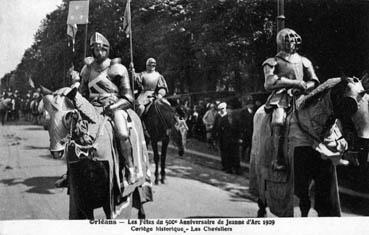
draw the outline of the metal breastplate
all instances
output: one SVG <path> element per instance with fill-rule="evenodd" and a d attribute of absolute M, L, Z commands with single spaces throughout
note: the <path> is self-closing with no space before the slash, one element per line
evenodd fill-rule
<path fill-rule="evenodd" d="M 108 66 L 101 71 L 97 69 L 93 65 L 90 67 L 89 80 L 88 86 L 90 94 L 90 97 L 93 98 L 97 96 L 101 96 L 114 94 L 118 94 L 119 90 L 119 89 L 111 80 L 108 75 L 108 72 L 109 66 Z"/>
<path fill-rule="evenodd" d="M 282 76 L 288 78 L 292 80 L 303 80 L 304 78 L 304 70 L 303 66 L 302 59 L 299 55 L 296 55 L 292 58 L 291 59 L 280 57 L 277 55 L 276 59 L 277 61 L 277 70 L 276 72 L 278 76 Z"/>
<path fill-rule="evenodd" d="M 159 81 L 161 75 L 157 72 L 156 71 L 151 73 L 143 72 L 142 75 L 142 83 L 144 90 L 145 91 L 149 91 L 147 90 L 154 91 L 157 87 L 157 85 Z"/>

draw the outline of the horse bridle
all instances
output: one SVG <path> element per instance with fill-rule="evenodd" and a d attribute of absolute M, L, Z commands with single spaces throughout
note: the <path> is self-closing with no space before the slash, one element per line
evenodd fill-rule
<path fill-rule="evenodd" d="M 83 151 L 79 152 L 83 155 L 85 155 L 85 158 L 88 158 L 88 150 L 92 149 L 96 149 L 96 142 L 99 137 L 102 136 L 102 130 L 109 117 L 108 116 L 104 116 L 104 118 L 102 122 L 100 124 L 98 128 L 98 130 L 92 144 L 87 145 L 83 145 L 79 144 L 75 141 L 72 138 L 73 130 L 75 127 L 75 125 L 71 124 L 69 130 L 69 132 L 66 138 L 66 148 L 68 148 L 70 146 L 74 145 L 75 149 L 83 150 L 87 150 L 85 152 Z M 78 159 L 82 159 L 81 158 L 77 152 L 76 150 L 76 156 Z M 77 113 L 78 111 L 76 110 L 72 110 L 73 114 Z M 63 126 L 64 124 L 64 119 L 63 121 Z"/>

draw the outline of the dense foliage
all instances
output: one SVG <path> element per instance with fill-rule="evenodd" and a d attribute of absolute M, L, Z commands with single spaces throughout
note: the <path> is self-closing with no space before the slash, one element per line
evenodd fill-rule
<path fill-rule="evenodd" d="M 158 62 L 158 69 L 166 78 L 171 91 L 176 93 L 203 91 L 213 91 L 217 88 L 232 89 L 239 93 L 263 90 L 262 61 L 268 57 L 273 56 L 276 50 L 274 40 L 276 32 L 274 20 L 276 16 L 276 1 L 246 0 L 132 0 L 133 53 L 136 71 L 142 71 L 147 57 L 155 57 Z M 368 61 L 368 47 L 362 42 L 369 37 L 367 21 L 368 4 L 355 4 L 350 1 L 302 1 L 286 1 L 286 25 L 296 30 L 303 38 L 303 53 L 309 57 L 317 67 L 318 76 L 323 80 L 329 77 L 345 74 L 360 76 Z M 33 45 L 25 51 L 23 58 L 15 70 L 5 75 L 2 80 L 3 86 L 9 84 L 22 89 L 26 89 L 28 79 L 32 78 L 36 85 L 42 84 L 53 89 L 70 84 L 67 72 L 72 65 L 79 71 L 83 65 L 85 25 L 79 25 L 74 54 L 66 33 L 66 22 L 68 10 L 68 0 L 64 0 L 63 4 L 56 10 L 46 16 L 36 34 Z M 122 27 L 123 17 L 126 0 L 90 0 L 88 36 L 97 31 L 106 36 L 111 44 L 111 57 L 121 57 L 127 67 L 130 61 L 129 42 Z M 358 14 L 351 14 L 354 10 Z"/>

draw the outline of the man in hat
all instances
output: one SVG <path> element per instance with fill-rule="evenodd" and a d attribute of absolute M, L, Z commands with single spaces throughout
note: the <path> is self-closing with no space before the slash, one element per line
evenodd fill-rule
<path fill-rule="evenodd" d="M 165 79 L 160 73 L 156 71 L 156 61 L 153 57 L 146 60 L 146 70 L 140 73 L 136 74 L 132 63 L 131 65 L 132 73 L 136 84 L 138 85 L 138 89 L 141 90 L 139 95 L 136 101 L 137 104 L 136 111 L 140 117 L 144 113 L 147 106 L 151 103 L 154 96 L 158 99 L 165 97 L 168 92 L 168 87 Z"/>
<path fill-rule="evenodd" d="M 209 108 L 206 112 L 202 119 L 203 122 L 205 126 L 206 132 L 206 139 L 208 144 L 208 148 L 211 149 L 215 148 L 214 147 L 214 143 L 212 134 L 212 130 L 214 126 L 215 119 L 217 115 L 217 110 L 216 112 L 215 104 L 211 103 L 209 104 Z"/>
<path fill-rule="evenodd" d="M 238 151 L 238 131 L 235 127 L 230 124 L 229 115 L 227 111 L 227 105 L 225 102 L 221 102 L 217 107 L 218 111 L 218 115 L 216 117 L 214 129 L 214 135 L 218 141 L 218 144 L 220 152 L 222 166 L 224 171 L 228 173 L 232 173 L 241 174 L 240 159 Z"/>
<path fill-rule="evenodd" d="M 129 131 L 127 125 L 127 121 L 125 117 L 124 111 L 132 106 L 134 100 L 126 67 L 120 63 L 120 58 L 109 59 L 109 54 L 110 46 L 109 42 L 101 33 L 95 32 L 90 39 L 90 49 L 93 56 L 85 58 L 85 64 L 81 72 L 81 79 L 79 89 L 80 93 L 94 105 L 104 108 L 105 113 L 110 114 L 114 122 L 114 130 L 119 141 L 121 154 L 125 159 L 124 160 L 129 171 L 129 183 L 134 183 L 136 180 L 132 157 L 132 151 L 129 139 Z M 57 186 L 63 184 L 60 182 L 56 182 Z"/>

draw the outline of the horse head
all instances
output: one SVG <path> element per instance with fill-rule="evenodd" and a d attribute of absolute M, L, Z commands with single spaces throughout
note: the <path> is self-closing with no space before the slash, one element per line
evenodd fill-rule
<path fill-rule="evenodd" d="M 66 96 L 71 89 L 72 88 L 62 88 L 50 94 L 50 93 L 44 95 L 43 100 L 45 110 L 49 113 L 50 117 L 49 128 L 48 130 L 50 138 L 50 150 L 54 158 L 60 158 L 64 153 L 65 146 L 66 142 L 66 138 L 69 133 L 70 124 L 71 120 L 71 115 L 74 111 L 74 105 Z"/>
<path fill-rule="evenodd" d="M 358 78 L 352 77 L 347 77 L 342 79 L 340 83 L 332 89 L 331 97 L 333 104 L 333 110 L 337 117 L 346 124 L 354 127 L 356 132 L 357 137 L 364 139 L 369 139 L 369 96 L 363 86 L 362 82 Z"/>

